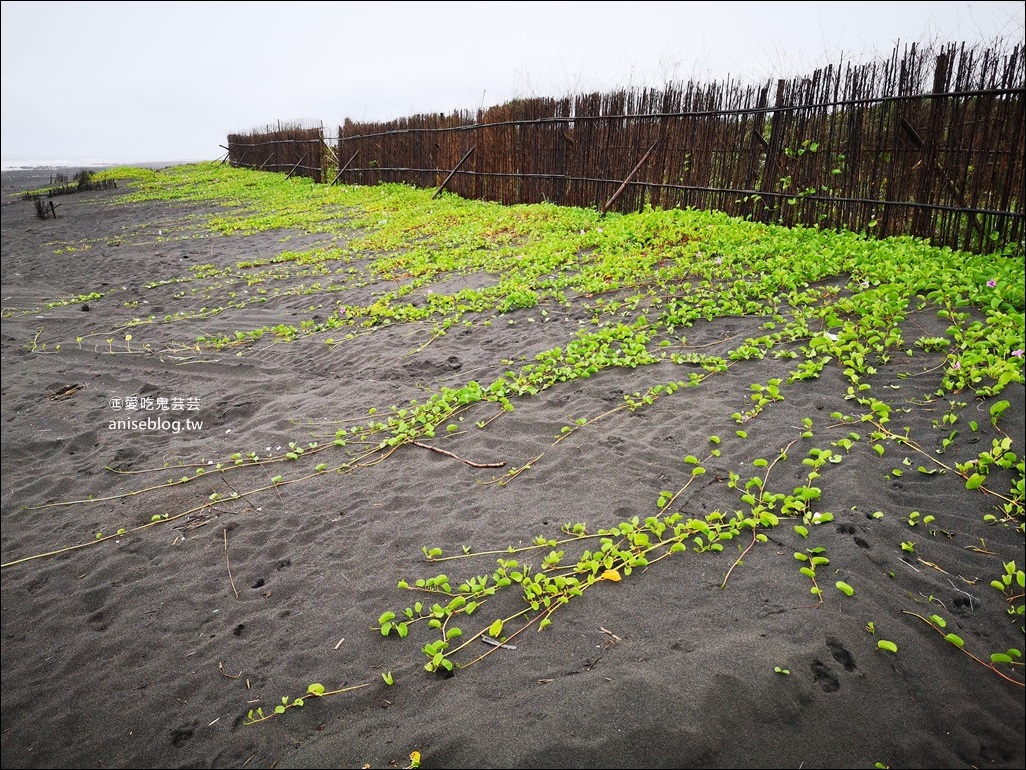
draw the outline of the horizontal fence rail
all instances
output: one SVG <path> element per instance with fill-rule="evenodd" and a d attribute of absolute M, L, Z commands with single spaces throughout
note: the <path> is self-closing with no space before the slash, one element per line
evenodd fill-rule
<path fill-rule="evenodd" d="M 642 211 L 645 207 L 715 209 L 754 221 L 852 230 L 877 236 L 910 235 L 967 251 L 990 252 L 1022 246 L 1026 104 L 1023 47 L 1002 51 L 951 44 L 933 52 L 911 46 L 878 63 L 829 66 L 806 77 L 759 85 L 687 83 L 652 89 L 516 100 L 484 110 L 413 116 L 383 123 L 344 122 L 318 163 L 300 157 L 315 146 L 328 147 L 321 129 L 287 129 L 229 137 L 229 159 L 235 165 L 296 173 L 319 167 L 318 181 L 364 185 L 399 183 L 509 204 L 545 202 L 619 212 Z"/>

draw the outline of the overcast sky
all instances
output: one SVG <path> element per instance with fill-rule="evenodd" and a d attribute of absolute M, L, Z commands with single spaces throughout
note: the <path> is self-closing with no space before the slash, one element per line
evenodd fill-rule
<path fill-rule="evenodd" d="M 332 135 L 343 120 L 387 120 L 420 113 L 486 107 L 522 97 L 559 96 L 631 86 L 661 86 L 670 81 L 760 81 L 802 74 L 842 60 L 860 62 L 888 56 L 897 44 L 957 42 L 1023 44 L 1024 2 L 227 2 L 68 2 L 2 1 L 2 157 L 5 167 L 24 161 L 150 162 L 217 159 L 229 133 L 251 131 L 279 121 L 324 124 Z"/>

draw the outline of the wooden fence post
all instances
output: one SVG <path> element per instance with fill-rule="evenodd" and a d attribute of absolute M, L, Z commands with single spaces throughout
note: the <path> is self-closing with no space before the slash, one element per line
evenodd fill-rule
<path fill-rule="evenodd" d="M 759 191 L 764 197 L 773 197 L 774 203 L 768 206 L 764 200 L 759 221 L 767 222 L 775 211 L 779 220 L 780 215 L 779 211 L 780 199 L 776 187 L 780 181 L 782 166 L 781 158 L 784 154 L 786 136 L 791 114 L 785 109 L 776 109 L 769 116 L 770 132 L 769 144 L 766 148 L 766 156 Z M 785 108 L 785 97 L 787 81 L 778 79 L 774 107 Z"/>

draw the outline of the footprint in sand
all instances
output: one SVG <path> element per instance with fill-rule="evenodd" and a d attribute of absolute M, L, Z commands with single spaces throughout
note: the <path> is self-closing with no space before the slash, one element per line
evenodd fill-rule
<path fill-rule="evenodd" d="M 811 666 L 815 680 L 824 692 L 834 692 L 840 689 L 840 681 L 828 665 L 815 658 Z M 853 655 L 837 639 L 829 638 L 826 644 L 833 658 L 838 663 L 848 672 L 855 671 L 857 667 Z"/>

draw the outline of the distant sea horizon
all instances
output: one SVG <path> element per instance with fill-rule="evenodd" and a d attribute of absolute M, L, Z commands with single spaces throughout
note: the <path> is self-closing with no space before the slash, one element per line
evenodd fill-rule
<path fill-rule="evenodd" d="M 0 159 L 0 171 L 66 169 L 91 170 L 123 166 L 131 166 L 151 168 L 156 168 L 202 162 L 215 159 L 183 159 L 154 161 L 150 160 L 146 161 L 103 158 L 34 158 L 25 159 Z"/>

